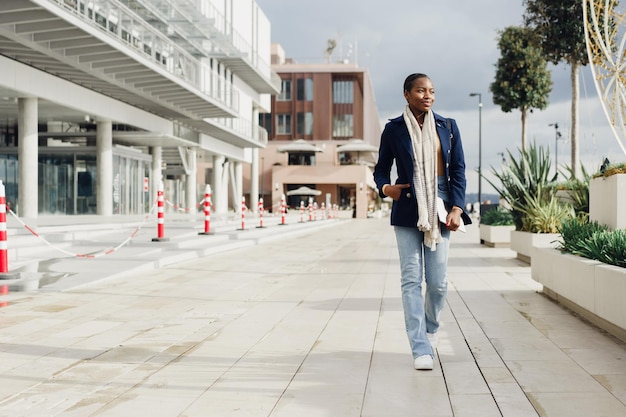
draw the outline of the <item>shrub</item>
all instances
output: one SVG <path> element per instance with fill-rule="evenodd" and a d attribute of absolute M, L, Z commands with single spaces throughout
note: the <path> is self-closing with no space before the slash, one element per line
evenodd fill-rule
<path fill-rule="evenodd" d="M 497 207 L 488 211 L 481 216 L 480 223 L 483 224 L 493 226 L 507 226 L 514 225 L 513 217 L 510 210 L 507 210 L 500 207 Z"/>
<path fill-rule="evenodd" d="M 564 221 L 559 229 L 562 239 L 559 249 L 565 252 L 619 267 L 626 267 L 626 230 L 620 229 L 610 231 L 606 225 L 601 225 L 597 222 L 589 222 L 582 218 L 578 218 Z"/>
<path fill-rule="evenodd" d="M 563 251 L 568 253 L 585 257 L 589 257 L 589 252 L 586 244 L 594 233 L 607 230 L 609 228 L 605 225 L 601 225 L 597 221 L 589 222 L 584 218 L 575 218 L 564 221 L 559 229 L 562 241 L 559 248 Z"/>
<path fill-rule="evenodd" d="M 523 210 L 523 221 L 521 230 L 533 233 L 558 233 L 562 222 L 575 217 L 574 209 L 568 204 L 563 203 L 555 197 L 546 200 L 539 197 L 535 197 L 527 199 L 527 204 Z"/>
<path fill-rule="evenodd" d="M 626 173 L 626 163 L 610 164 L 607 158 L 605 160 L 601 167 L 599 171 L 593 175 L 593 178 L 602 177 L 600 176 L 607 177 L 613 175 Z"/>
<path fill-rule="evenodd" d="M 570 207 L 558 201 L 554 196 L 556 192 L 555 186 L 556 174 L 550 175 L 550 168 L 551 164 L 549 152 L 533 144 L 526 150 L 519 150 L 519 161 L 514 158 L 510 151 L 507 151 L 509 155 L 509 164 L 502 167 L 502 172 L 498 172 L 492 169 L 493 175 L 500 181 L 499 185 L 487 179 L 500 195 L 510 206 L 516 230 L 538 233 L 554 233 L 562 221 L 572 215 L 573 211 Z"/>

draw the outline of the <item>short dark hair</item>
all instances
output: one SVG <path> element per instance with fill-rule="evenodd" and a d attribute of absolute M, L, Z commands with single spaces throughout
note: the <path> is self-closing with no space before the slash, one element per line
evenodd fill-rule
<path fill-rule="evenodd" d="M 428 75 L 421 73 L 415 73 L 411 74 L 405 79 L 404 84 L 404 92 L 407 92 L 411 90 L 416 79 L 425 78 L 429 78 Z"/>

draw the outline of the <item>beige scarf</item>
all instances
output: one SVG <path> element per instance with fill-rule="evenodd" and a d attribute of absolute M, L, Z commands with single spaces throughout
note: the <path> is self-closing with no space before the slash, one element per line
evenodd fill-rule
<path fill-rule="evenodd" d="M 407 104 L 403 116 L 411 138 L 413 151 L 414 170 L 413 179 L 417 201 L 418 217 L 417 228 L 424 233 L 424 244 L 432 250 L 436 251 L 436 244 L 443 241 L 440 233 L 436 202 L 437 198 L 437 144 L 438 138 L 435 125 L 434 114 L 430 111 L 424 115 L 423 130 L 419 125 L 415 117 Z"/>

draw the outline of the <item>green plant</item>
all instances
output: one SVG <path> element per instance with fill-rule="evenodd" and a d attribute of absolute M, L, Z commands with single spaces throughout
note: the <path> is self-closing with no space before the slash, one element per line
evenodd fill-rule
<path fill-rule="evenodd" d="M 498 47 L 500 51 L 500 57 L 495 65 L 496 69 L 495 80 L 490 84 L 489 89 L 492 94 L 493 103 L 499 106 L 506 113 L 518 108 L 521 114 L 522 129 L 521 146 L 523 150 L 526 146 L 526 121 L 529 113 L 532 113 L 533 109 L 545 109 L 548 105 L 550 92 L 553 84 L 550 71 L 536 31 L 524 26 L 509 26 L 499 32 Z"/>
<path fill-rule="evenodd" d="M 608 230 L 608 226 L 599 224 L 597 221 L 589 222 L 585 217 L 579 217 L 565 220 L 559 228 L 559 232 L 561 235 L 562 242 L 560 242 L 559 249 L 570 254 L 586 257 L 590 257 L 590 255 L 588 243 L 594 233 Z"/>
<path fill-rule="evenodd" d="M 581 167 L 582 179 L 576 178 L 572 169 L 570 166 L 566 166 L 564 171 L 560 173 L 569 179 L 563 182 L 556 184 L 556 190 L 568 190 L 569 203 L 572 205 L 577 216 L 588 216 L 589 212 L 589 185 L 591 177 L 583 165 Z"/>
<path fill-rule="evenodd" d="M 510 206 L 516 230 L 550 233 L 554 230 L 553 224 L 557 224 L 563 219 L 561 211 L 557 209 L 558 202 L 552 202 L 555 192 L 554 185 L 556 174 L 550 175 L 551 162 L 549 152 L 533 144 L 527 149 L 519 149 L 519 160 L 515 159 L 508 149 L 509 163 L 502 168 L 502 173 L 492 169 L 493 174 L 501 183 L 496 185 L 492 180 L 486 179 Z M 524 219 L 528 216 L 541 216 L 540 220 Z M 556 215 L 557 219 L 549 219 L 549 215 Z"/>
<path fill-rule="evenodd" d="M 580 67 L 588 65 L 589 59 L 585 34 L 585 27 L 583 17 L 583 3 L 579 0 L 524 0 L 525 9 L 524 16 L 524 22 L 539 36 L 542 53 L 551 64 L 566 63 L 570 70 L 571 92 L 571 102 L 573 103 L 570 114 L 572 127 L 578 124 L 579 82 Z M 574 177 L 578 177 L 579 157 L 575 150 L 580 148 L 580 142 L 577 129 L 572 129 L 570 136 Z M 610 12 L 614 6 L 604 5 L 601 12 L 593 1 L 591 6 L 584 7 L 595 9 L 606 22 L 613 23 Z"/>
<path fill-rule="evenodd" d="M 598 171 L 592 176 L 593 178 L 602 177 L 607 177 L 613 175 L 626 173 L 626 163 L 613 164 L 609 164 L 608 158 Z"/>
<path fill-rule="evenodd" d="M 607 226 L 598 224 L 598 222 L 590 222 L 579 218 L 563 222 L 560 231 L 563 241 L 559 248 L 565 252 L 619 267 L 626 267 L 626 230 L 622 229 L 613 230 L 609 230 Z"/>
<path fill-rule="evenodd" d="M 626 267 L 626 230 L 622 229 L 617 229 L 612 231 L 608 231 L 599 232 L 593 236 L 596 237 L 600 244 L 599 246 L 600 250 L 596 259 L 604 263 L 621 267 Z"/>
<path fill-rule="evenodd" d="M 497 207 L 486 212 L 481 216 L 480 223 L 485 225 L 496 226 L 507 226 L 514 225 L 513 217 L 510 210 L 507 210 L 500 207 Z"/>
<path fill-rule="evenodd" d="M 526 200 L 526 205 L 522 210 L 523 214 L 521 230 L 533 233 L 557 233 L 562 222 L 568 219 L 573 218 L 575 214 L 573 209 L 569 204 L 563 203 L 554 196 L 548 200 L 544 199 L 539 196 L 535 196 Z"/>

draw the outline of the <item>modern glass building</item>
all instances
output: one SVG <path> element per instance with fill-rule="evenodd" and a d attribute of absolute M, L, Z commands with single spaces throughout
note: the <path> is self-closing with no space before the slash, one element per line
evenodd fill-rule
<path fill-rule="evenodd" d="M 151 208 L 162 183 L 166 198 L 182 208 L 197 209 L 207 184 L 211 186 L 215 213 L 227 212 L 230 207 L 238 208 L 243 194 L 243 167 L 250 167 L 253 196 L 258 195 L 259 150 L 267 145 L 267 131 L 259 125 L 259 114 L 270 111 L 271 95 L 280 93 L 281 80 L 271 67 L 270 23 L 254 0 L 3 0 L 0 9 L 0 179 L 4 183 L 8 205 L 22 217 L 36 217 L 40 214 L 143 214 Z"/>

